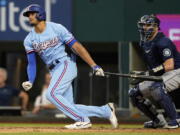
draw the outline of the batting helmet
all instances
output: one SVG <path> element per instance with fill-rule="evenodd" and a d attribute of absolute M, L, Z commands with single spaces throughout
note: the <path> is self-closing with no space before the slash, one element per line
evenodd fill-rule
<path fill-rule="evenodd" d="M 36 4 L 33 4 L 29 5 L 26 9 L 26 10 L 23 14 L 23 16 L 28 17 L 30 12 L 34 12 L 37 13 L 37 16 L 36 16 L 39 21 L 45 21 L 46 19 L 46 13 L 44 9 L 44 7 L 43 9 L 40 5 Z"/>
<path fill-rule="evenodd" d="M 160 20 L 154 15 L 145 15 L 141 17 L 139 21 L 138 19 L 138 24 L 137 22 L 139 33 L 140 31 L 141 40 L 145 41 L 149 39 L 151 36 L 152 38 L 152 36 L 154 32 L 154 28 L 157 27 L 158 27 L 159 30 L 160 28 Z M 145 24 L 146 25 L 151 26 L 151 28 L 147 30 L 144 29 Z"/>

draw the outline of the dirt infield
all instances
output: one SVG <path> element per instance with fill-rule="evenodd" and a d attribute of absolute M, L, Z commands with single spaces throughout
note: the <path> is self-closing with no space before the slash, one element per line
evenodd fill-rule
<path fill-rule="evenodd" d="M 171 133 L 180 133 L 180 128 L 176 129 L 152 129 L 134 128 L 120 128 L 116 129 L 102 128 L 95 128 L 80 130 L 71 130 L 65 129 L 61 127 L 0 127 L 0 133 L 13 133 L 36 132 L 44 132 L 55 133 L 62 132 L 71 133 L 77 132 L 82 133 L 80 132 L 95 133 L 112 133 L 112 132 L 117 133 L 133 133 L 131 132 L 146 133 L 148 132 L 153 133 L 167 133 L 168 131 L 169 135 Z"/>

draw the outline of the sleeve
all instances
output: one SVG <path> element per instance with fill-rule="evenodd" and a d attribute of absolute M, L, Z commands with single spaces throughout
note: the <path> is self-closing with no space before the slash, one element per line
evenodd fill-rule
<path fill-rule="evenodd" d="M 34 82 L 36 75 L 36 59 L 35 52 L 31 52 L 33 53 L 28 53 L 27 55 L 28 63 L 27 70 L 28 78 L 31 83 L 35 83 Z"/>
<path fill-rule="evenodd" d="M 59 24 L 56 26 L 58 27 L 60 39 L 62 40 L 62 42 L 69 46 L 71 48 L 76 41 L 77 43 L 77 41 L 72 34 L 72 33 L 69 32 L 63 25 Z"/>
<path fill-rule="evenodd" d="M 161 56 L 163 61 L 166 61 L 168 59 L 173 58 L 173 50 L 172 45 L 173 43 L 168 39 L 164 39 L 159 45 L 159 52 Z"/>
<path fill-rule="evenodd" d="M 33 49 L 32 43 L 30 39 L 30 36 L 29 35 L 25 38 L 24 43 L 25 50 L 27 54 L 33 52 L 34 52 L 34 47 Z"/>

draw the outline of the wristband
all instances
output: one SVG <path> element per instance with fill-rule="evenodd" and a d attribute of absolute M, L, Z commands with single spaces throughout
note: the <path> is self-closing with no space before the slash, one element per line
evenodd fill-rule
<path fill-rule="evenodd" d="M 162 65 L 164 64 L 160 65 L 152 69 L 153 72 L 156 73 L 163 70 L 164 72 L 164 65 Z"/>

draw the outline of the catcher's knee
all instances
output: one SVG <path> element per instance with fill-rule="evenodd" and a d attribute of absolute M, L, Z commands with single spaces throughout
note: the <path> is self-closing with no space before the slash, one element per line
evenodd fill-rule
<path fill-rule="evenodd" d="M 152 98 L 156 101 L 158 101 L 162 99 L 164 94 L 166 94 L 165 89 L 163 83 L 156 82 L 152 84 L 154 85 L 151 86 L 151 94 Z"/>
<path fill-rule="evenodd" d="M 136 106 L 138 106 L 136 105 L 140 103 L 138 102 L 142 102 L 143 98 L 141 93 L 140 93 L 139 89 L 135 87 L 136 88 L 131 88 L 129 91 L 129 96 L 133 105 Z"/>

